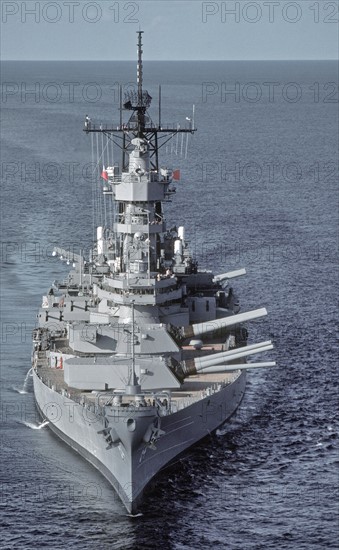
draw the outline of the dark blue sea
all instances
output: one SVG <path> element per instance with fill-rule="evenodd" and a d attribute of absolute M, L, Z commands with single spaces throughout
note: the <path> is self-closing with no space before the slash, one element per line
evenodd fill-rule
<path fill-rule="evenodd" d="M 2 67 L 1 137 L 2 261 L 1 452 L 0 505 L 1 549 L 134 549 L 326 550 L 338 548 L 338 379 L 337 375 L 338 217 L 338 74 L 335 62 L 153 62 L 144 64 L 145 84 L 153 98 L 151 115 L 156 121 L 158 84 L 162 84 L 163 123 L 186 124 L 194 103 L 197 134 L 188 142 L 188 156 L 184 160 L 186 143 L 163 146 L 163 164 L 182 170 L 175 198 L 166 208 L 167 223 L 186 225 L 186 236 L 201 266 L 219 273 L 246 267 L 247 275 L 235 281 L 244 311 L 266 305 L 269 317 L 249 324 L 250 343 L 273 338 L 276 347 L 269 357 L 277 361 L 277 367 L 249 372 L 246 397 L 232 421 L 191 450 L 157 479 L 145 500 L 142 516 L 129 518 L 109 484 L 97 471 L 52 435 L 47 426 L 40 429 L 29 376 L 24 380 L 30 367 L 31 335 L 41 298 L 53 280 L 66 277 L 68 266 L 51 257 L 54 245 L 88 249 L 93 237 L 93 192 L 85 168 L 91 161 L 91 139 L 82 131 L 85 114 L 100 123 L 119 123 L 119 84 L 134 86 L 135 63 L 3 62 Z"/>

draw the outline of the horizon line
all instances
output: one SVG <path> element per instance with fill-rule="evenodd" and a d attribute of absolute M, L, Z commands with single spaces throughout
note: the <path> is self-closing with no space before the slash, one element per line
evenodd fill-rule
<path fill-rule="evenodd" d="M 169 59 L 149 59 L 143 60 L 144 63 L 151 62 L 216 62 L 239 61 L 288 61 L 292 62 L 297 61 L 335 61 L 339 62 L 337 58 L 297 58 L 293 59 L 287 58 L 279 59 L 273 58 L 233 59 L 235 58 L 231 59 Z M 0 61 L 23 62 L 29 62 L 33 61 L 40 62 L 92 62 L 130 62 L 134 63 L 136 61 L 132 59 L 60 59 L 22 59 L 2 58 Z"/>

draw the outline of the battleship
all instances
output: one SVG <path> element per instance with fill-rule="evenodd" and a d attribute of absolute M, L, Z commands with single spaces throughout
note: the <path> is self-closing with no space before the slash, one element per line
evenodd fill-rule
<path fill-rule="evenodd" d="M 159 87 L 159 115 L 156 124 L 148 114 L 152 98 L 143 87 L 142 31 L 137 32 L 137 81 L 134 89 L 128 88 L 124 96 L 120 86 L 120 110 L 118 123 L 106 125 L 96 123 L 86 114 L 83 131 L 91 138 L 92 147 L 103 145 L 101 153 L 97 153 L 95 177 L 100 184 L 100 198 L 96 197 L 96 210 L 105 211 L 95 229 L 95 240 L 88 255 L 57 247 L 52 255 L 65 259 L 71 270 L 63 282 L 55 281 L 43 297 L 33 335 L 32 372 L 36 405 L 43 420 L 56 435 L 100 471 L 112 486 L 129 513 L 141 511 L 145 487 L 155 484 L 157 474 L 195 444 L 216 430 L 234 414 L 244 397 L 247 369 L 274 366 L 274 362 L 247 362 L 249 357 L 273 349 L 271 340 L 248 344 L 247 322 L 266 316 L 265 307 L 241 313 L 238 298 L 231 284 L 232 279 L 245 275 L 245 269 L 216 274 L 209 270 L 199 269 L 197 259 L 191 254 L 184 227 L 166 223 L 166 202 L 174 200 L 178 175 L 172 167 L 160 166 L 159 151 L 168 142 L 184 143 L 195 132 L 194 115 L 185 118 L 184 124 L 163 124 L 161 118 L 161 87 Z M 108 152 L 120 148 L 120 160 L 117 164 Z"/>

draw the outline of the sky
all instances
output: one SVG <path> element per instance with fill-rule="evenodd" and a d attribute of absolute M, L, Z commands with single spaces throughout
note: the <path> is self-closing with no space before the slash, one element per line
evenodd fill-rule
<path fill-rule="evenodd" d="M 338 51 L 338 22 L 339 0 L 330 1 L 300 0 L 295 2 L 288 0 L 239 0 L 211 1 L 189 0 L 137 0 L 129 1 L 99 0 L 95 2 L 85 0 L 71 1 L 62 0 L 50 1 L 1 1 L 1 59 L 13 60 L 134 60 L 136 49 L 136 30 L 145 30 L 144 58 L 148 60 L 191 60 L 336 59 Z"/>

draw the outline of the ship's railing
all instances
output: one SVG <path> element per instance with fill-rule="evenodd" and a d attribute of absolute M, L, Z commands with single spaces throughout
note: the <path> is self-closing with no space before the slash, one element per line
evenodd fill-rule
<path fill-rule="evenodd" d="M 167 184 L 172 183 L 172 177 L 163 177 L 156 171 L 150 171 L 144 175 L 149 177 L 148 181 L 152 183 Z M 112 176 L 108 175 L 108 183 L 110 184 L 117 185 L 128 182 L 126 179 L 123 179 L 121 174 Z M 137 183 L 139 182 L 139 176 L 131 172 L 128 176 L 128 180 Z M 175 190 L 173 188 L 172 190 L 168 189 L 165 193 L 175 193 Z M 108 189 L 103 188 L 106 193 Z"/>
<path fill-rule="evenodd" d="M 224 387 L 234 382 L 240 375 L 240 371 L 236 371 L 233 375 L 224 380 L 220 382 L 214 383 L 195 395 L 187 396 L 183 398 L 180 397 L 172 398 L 170 404 L 170 413 L 174 413 L 187 407 L 191 405 L 196 402 L 200 401 L 206 397 L 210 396 L 219 391 Z"/>
<path fill-rule="evenodd" d="M 159 392 L 150 390 L 136 395 L 138 399 L 137 401 L 129 396 L 125 394 L 123 390 L 113 390 L 112 394 L 103 394 L 99 392 L 96 397 L 98 405 L 103 401 L 103 406 L 109 406 L 118 411 L 122 410 L 132 414 L 139 410 L 140 411 L 152 411 L 156 406 L 159 416 L 165 416 L 170 414 L 170 392 L 164 391 Z M 114 401 L 118 396 L 121 400 L 118 404 Z"/>
<path fill-rule="evenodd" d="M 119 295 L 125 296 L 134 295 L 141 295 L 161 296 L 170 297 L 173 295 L 174 298 L 181 298 L 181 288 L 174 284 L 170 287 L 157 288 L 155 287 L 150 288 L 134 287 L 131 285 L 128 289 L 118 288 L 105 284 L 101 284 L 102 290 L 113 293 Z"/>

